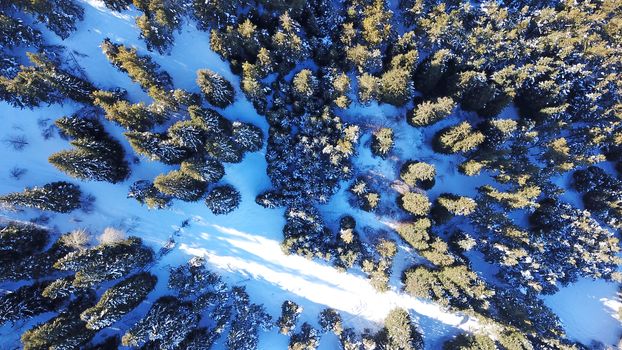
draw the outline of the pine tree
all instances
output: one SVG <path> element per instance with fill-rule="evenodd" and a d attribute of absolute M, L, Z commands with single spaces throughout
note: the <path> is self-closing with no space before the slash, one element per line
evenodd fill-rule
<path fill-rule="evenodd" d="M 408 192 L 399 197 L 399 203 L 402 208 L 406 211 L 412 214 L 419 216 L 424 216 L 428 214 L 430 210 L 431 205 L 428 199 L 424 194 L 413 192 Z"/>
<path fill-rule="evenodd" d="M 107 7 L 112 10 L 120 12 L 124 10 L 127 10 L 132 3 L 132 0 L 103 0 L 106 7 Z"/>
<path fill-rule="evenodd" d="M 216 215 L 224 215 L 229 213 L 238 208 L 241 200 L 241 195 L 232 185 L 223 185 L 214 188 L 209 192 L 205 199 L 205 202 L 208 208 Z"/>
<path fill-rule="evenodd" d="M 20 0 L 13 2 L 13 5 L 22 10 L 33 15 L 38 21 L 44 23 L 48 28 L 62 39 L 66 39 L 71 33 L 76 30 L 76 22 L 83 19 L 84 11 L 81 7 L 72 0 L 47 0 L 29 1 Z"/>
<path fill-rule="evenodd" d="M 380 78 L 379 83 L 379 95 L 380 101 L 398 106 L 402 106 L 408 102 L 412 98 L 413 92 L 413 85 L 410 72 L 408 70 L 401 67 L 396 67 L 384 73 Z"/>
<path fill-rule="evenodd" d="M 21 224 L 16 222 L 9 222 L 7 225 L 0 228 L 0 258 L 0 262 L 5 263 L 18 260 L 24 257 L 32 255 L 37 252 L 41 251 L 46 245 L 50 236 L 47 231 L 36 226 L 32 225 Z"/>
<path fill-rule="evenodd" d="M 40 187 L 27 188 L 22 192 L 11 193 L 0 197 L 0 204 L 12 206 L 21 206 L 34 208 L 42 210 L 47 210 L 62 213 L 67 213 L 72 211 L 81 207 L 81 192 L 78 186 L 65 182 L 52 182 Z"/>
<path fill-rule="evenodd" d="M 133 270 L 144 266 L 153 260 L 153 251 L 149 248 L 143 245 L 141 239 L 136 237 L 130 237 L 122 241 L 106 244 L 101 244 L 95 247 L 84 250 L 71 252 L 58 260 L 54 265 L 55 268 L 65 271 L 76 271 L 75 278 L 72 282 L 75 287 L 85 288 L 95 286 L 104 281 L 116 279 L 125 276 Z"/>
<path fill-rule="evenodd" d="M 200 319 L 200 314 L 193 306 L 192 302 L 183 301 L 171 296 L 163 296 L 155 301 L 145 316 L 128 330 L 122 337 L 122 343 L 124 346 L 137 347 L 146 341 L 153 342 L 161 349 L 178 349 L 178 345 L 189 335 L 196 326 Z"/>
<path fill-rule="evenodd" d="M 445 342 L 443 345 L 443 350 L 495 350 L 499 348 L 496 345 L 494 340 L 485 335 L 476 334 L 474 335 L 463 333 L 450 340 Z"/>
<path fill-rule="evenodd" d="M 83 311 L 80 315 L 80 319 L 86 323 L 86 329 L 98 330 L 110 326 L 119 320 L 126 314 L 132 310 L 140 304 L 154 288 L 157 281 L 155 276 L 145 272 L 142 272 L 125 279 L 106 290 L 96 305 Z"/>
<path fill-rule="evenodd" d="M 154 181 L 154 185 L 156 189 L 166 195 L 168 195 L 184 201 L 196 201 L 200 199 L 205 192 L 206 183 L 195 178 L 179 170 L 174 170 L 166 174 L 162 174 L 156 177 Z"/>
<path fill-rule="evenodd" d="M 277 325 L 280 333 L 286 335 L 290 335 L 295 328 L 296 323 L 299 317 L 303 310 L 303 308 L 294 302 L 289 300 L 283 302 L 281 309 L 281 315 L 277 321 Z"/>
<path fill-rule="evenodd" d="M 421 102 L 416 105 L 414 110 L 409 115 L 407 121 L 412 125 L 422 127 L 431 125 L 449 116 L 455 108 L 456 104 L 451 97 L 442 97 L 430 102 L 430 100 Z"/>
<path fill-rule="evenodd" d="M 455 59 L 455 57 L 448 49 L 442 49 L 437 51 L 419 64 L 414 77 L 414 82 L 416 89 L 427 95 L 434 93 L 438 87 L 438 85 L 442 78 L 447 72 Z"/>
<path fill-rule="evenodd" d="M 61 306 L 64 300 L 60 298 L 56 299 L 47 298 L 42 293 L 49 282 L 36 282 L 31 285 L 26 285 L 0 296 L 0 326 L 8 322 L 15 322 L 19 320 L 25 320 L 40 314 L 47 312 L 54 312 Z"/>
<path fill-rule="evenodd" d="M 263 133 L 260 128 L 254 125 L 248 123 L 236 122 L 238 121 L 232 123 L 232 138 L 235 144 L 242 150 L 246 152 L 254 152 L 258 151 L 262 148 L 263 144 Z"/>
<path fill-rule="evenodd" d="M 0 47 L 5 48 L 13 48 L 19 46 L 39 46 L 42 40 L 41 33 L 37 30 L 23 23 L 23 21 L 9 16 L 4 13 L 0 14 Z"/>
<path fill-rule="evenodd" d="M 404 164 L 401 169 L 400 174 L 400 178 L 407 184 L 412 187 L 420 187 L 427 190 L 433 187 L 435 183 L 436 170 L 434 165 L 423 162 L 409 161 Z"/>
<path fill-rule="evenodd" d="M 315 330 L 312 326 L 305 322 L 303 323 L 299 332 L 292 335 L 288 346 L 288 350 L 315 350 L 319 345 L 319 335 L 316 329 Z"/>
<path fill-rule="evenodd" d="M 384 327 L 377 336 L 379 344 L 381 348 L 407 350 L 412 350 L 423 349 L 423 339 L 421 334 L 417 329 L 410 316 L 406 310 L 397 308 L 390 311 L 384 322 Z"/>
<path fill-rule="evenodd" d="M 166 164 L 178 164 L 180 163 L 189 156 L 189 150 L 176 144 L 173 140 L 167 139 L 164 135 L 148 132 L 135 132 L 132 131 L 124 133 L 133 149 L 139 154 L 145 155 L 150 159 L 160 161 Z"/>
<path fill-rule="evenodd" d="M 207 101 L 211 104 L 217 107 L 224 108 L 233 103 L 234 99 L 234 89 L 230 82 L 220 75 L 215 72 L 208 69 L 203 69 L 198 71 L 197 72 L 197 84 L 203 93 Z"/>
<path fill-rule="evenodd" d="M 174 143 L 181 147 L 191 150 L 193 153 L 197 153 L 204 148 L 207 134 L 200 124 L 194 120 L 182 120 L 184 121 L 179 121 L 174 124 L 167 130 L 167 134 Z"/>
<path fill-rule="evenodd" d="M 393 147 L 394 143 L 393 136 L 393 129 L 389 128 L 380 128 L 372 133 L 372 142 L 371 146 L 373 154 L 385 159 Z"/>
<path fill-rule="evenodd" d="M 438 223 L 443 223 L 449 220 L 453 215 L 461 215 L 466 216 L 472 214 L 475 210 L 477 206 L 476 201 L 471 198 L 452 194 L 444 193 L 439 196 L 436 200 L 435 205 L 432 211 L 432 215 Z"/>
<path fill-rule="evenodd" d="M 193 296 L 199 295 L 209 291 L 210 288 L 218 290 L 224 288 L 224 284 L 221 280 L 220 276 L 206 268 L 204 258 L 194 257 L 186 264 L 170 269 L 170 272 L 168 285 L 169 289 L 176 291 L 180 298 L 184 299 Z"/>
<path fill-rule="evenodd" d="M 143 102 L 132 104 L 125 100 L 121 99 L 118 95 L 113 92 L 99 90 L 92 93 L 94 105 L 101 107 L 105 111 L 105 115 L 107 119 L 115 122 L 129 130 L 136 131 L 145 131 L 151 129 L 154 125 L 163 121 L 163 118 L 157 114 L 151 112 Z"/>
<path fill-rule="evenodd" d="M 95 298 L 95 294 L 90 291 L 85 293 L 80 293 L 74 301 L 63 311 L 57 316 L 44 323 L 39 324 L 23 333 L 21 337 L 21 341 L 25 350 L 54 349 L 76 349 L 80 348 L 90 341 L 96 332 L 85 327 L 85 323 L 80 319 L 79 314 L 85 309 L 93 305 Z"/>
<path fill-rule="evenodd" d="M 339 337 L 343 331 L 343 324 L 341 316 L 335 309 L 327 308 L 320 312 L 319 316 L 319 320 L 318 322 L 323 332 L 332 332 Z"/>
<path fill-rule="evenodd" d="M 216 183 L 224 176 L 225 172 L 223 165 L 217 160 L 209 158 L 198 157 L 194 157 L 181 162 L 181 171 L 194 179 L 208 183 Z"/>
<path fill-rule="evenodd" d="M 130 198 L 135 198 L 138 202 L 142 204 L 146 204 L 148 208 L 153 209 L 161 209 L 167 207 L 171 201 L 171 197 L 164 194 L 158 191 L 155 187 L 151 181 L 145 180 L 140 180 L 133 183 L 130 187 L 127 197 Z"/>
<path fill-rule="evenodd" d="M 258 334 L 261 329 L 268 330 L 272 327 L 271 317 L 266 311 L 264 307 L 260 305 L 250 303 L 249 297 L 244 288 L 245 287 L 232 287 L 233 303 L 233 307 L 234 315 L 227 338 L 226 344 L 228 349 L 253 350 L 257 350 L 259 341 Z"/>
<path fill-rule="evenodd" d="M 472 126 L 468 122 L 464 121 L 464 122 L 449 128 L 441 130 L 436 136 L 435 145 L 442 153 L 449 153 L 468 152 L 478 147 L 485 140 L 485 136 L 481 132 L 473 130 Z"/>

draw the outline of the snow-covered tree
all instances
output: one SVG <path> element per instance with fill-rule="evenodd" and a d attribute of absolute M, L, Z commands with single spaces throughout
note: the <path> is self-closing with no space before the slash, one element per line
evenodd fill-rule
<path fill-rule="evenodd" d="M 271 317 L 261 305 L 250 303 L 248 295 L 243 287 L 235 287 L 232 289 L 233 301 L 233 306 L 234 316 L 232 320 L 226 343 L 227 349 L 234 350 L 254 350 L 258 349 L 259 333 L 260 330 L 269 330 L 272 326 Z"/>
<path fill-rule="evenodd" d="M 94 330 L 99 330 L 109 326 L 116 322 L 140 304 L 154 288 L 157 281 L 155 276 L 145 272 L 141 272 L 125 279 L 108 289 L 102 296 L 96 305 L 83 311 L 80 315 L 80 319 L 86 323 L 86 328 Z"/>
<path fill-rule="evenodd" d="M 236 209 L 239 205 L 241 200 L 241 195 L 232 185 L 223 185 L 222 186 L 214 187 L 207 195 L 205 199 L 206 204 L 213 214 L 218 215 L 224 215 L 229 213 Z"/>
<path fill-rule="evenodd" d="M 108 244 L 101 244 L 95 247 L 85 250 L 72 252 L 57 261 L 54 265 L 55 268 L 62 270 L 75 271 L 75 279 L 72 283 L 77 287 L 89 287 L 97 285 L 104 281 L 115 279 L 125 276 L 133 270 L 144 266 L 153 260 L 153 251 L 149 248 L 143 245 L 141 239 L 136 237 L 130 237 L 125 240 Z"/>
<path fill-rule="evenodd" d="M 58 315 L 44 323 L 39 324 L 23 333 L 21 337 L 21 341 L 25 350 L 54 349 L 79 349 L 92 339 L 96 332 L 85 327 L 85 322 L 80 319 L 79 315 L 85 309 L 93 305 L 95 301 L 95 293 L 91 292 L 85 292 L 78 295 L 67 308 Z"/>
<path fill-rule="evenodd" d="M 35 284 L 23 286 L 14 291 L 12 291 L 0 296 L 0 325 L 10 322 L 15 322 L 19 320 L 24 320 L 45 312 L 52 312 L 61 306 L 64 300 L 60 298 L 54 299 L 48 298 L 43 295 L 43 291 L 50 282 L 35 282 Z"/>
<path fill-rule="evenodd" d="M 219 181 L 225 175 L 224 166 L 218 160 L 207 158 L 197 156 L 183 161 L 181 164 L 181 171 L 189 176 L 193 177 L 194 179 L 208 183 L 214 183 Z"/>
<path fill-rule="evenodd" d="M 390 311 L 384 322 L 384 327 L 377 336 L 377 341 L 380 348 L 407 350 L 416 350 L 423 349 L 423 339 L 421 334 L 417 329 L 410 316 L 406 310 L 397 308 Z"/>
<path fill-rule="evenodd" d="M 230 82 L 228 81 L 222 76 L 215 72 L 208 69 L 202 69 L 197 71 L 197 84 L 203 93 L 207 101 L 211 104 L 217 107 L 224 108 L 233 103 L 234 97 L 234 89 Z"/>
<path fill-rule="evenodd" d="M 317 330 L 307 323 L 306 322 L 302 324 L 299 332 L 292 335 L 288 346 L 288 350 L 315 350 L 319 346 L 319 342 L 320 338 Z"/>
<path fill-rule="evenodd" d="M 138 180 L 131 185 L 128 193 L 127 197 L 136 199 L 140 204 L 146 204 L 148 208 L 153 209 L 160 209 L 164 208 L 168 206 L 172 198 L 158 191 L 151 181 L 145 180 Z"/>
<path fill-rule="evenodd" d="M 125 135 L 133 149 L 139 154 L 147 156 L 150 159 L 160 161 L 166 164 L 178 164 L 190 155 L 189 150 L 176 144 L 173 140 L 167 139 L 164 135 L 150 132 L 126 132 Z"/>
<path fill-rule="evenodd" d="M 155 188 L 162 193 L 184 201 L 197 201 L 202 197 L 205 191 L 206 183 L 191 176 L 179 170 L 174 170 L 166 174 L 159 175 L 155 178 L 154 183 Z"/>
<path fill-rule="evenodd" d="M 294 302 L 289 300 L 283 302 L 281 309 L 281 315 L 276 323 L 279 328 L 279 333 L 286 335 L 290 335 L 295 328 L 298 319 L 303 310 L 303 308 Z"/>
<path fill-rule="evenodd" d="M 0 228 L 0 262 L 9 262 L 18 260 L 22 258 L 33 254 L 42 250 L 47 244 L 49 237 L 48 231 L 33 225 L 22 224 L 15 222 L 9 222 L 7 225 Z"/>
<path fill-rule="evenodd" d="M 210 271 L 206 268 L 204 258 L 194 257 L 186 264 L 171 268 L 169 278 L 168 287 L 177 292 L 179 297 L 183 299 L 193 295 L 198 295 L 206 292 L 210 287 L 219 290 L 223 288 L 223 283 L 220 278 L 216 273 Z"/>
<path fill-rule="evenodd" d="M 46 184 L 40 187 L 27 188 L 22 192 L 11 193 L 0 197 L 0 204 L 4 204 L 13 207 L 19 206 L 36 208 L 36 209 L 53 211 L 61 213 L 67 213 L 81 207 L 81 192 L 78 186 L 70 183 L 60 181 Z"/>
<path fill-rule="evenodd" d="M 137 347 L 148 341 L 157 342 L 159 349 L 178 349 L 178 345 L 188 336 L 197 325 L 200 319 L 200 315 L 193 307 L 192 302 L 183 301 L 171 296 L 164 296 L 156 300 L 146 315 L 126 332 L 122 338 L 122 344 L 125 346 Z"/>
<path fill-rule="evenodd" d="M 236 122 L 232 122 L 232 136 L 233 140 L 239 148 L 246 152 L 254 152 L 258 151 L 262 148 L 263 142 L 263 134 L 260 128 L 254 125 L 248 123 Z"/>

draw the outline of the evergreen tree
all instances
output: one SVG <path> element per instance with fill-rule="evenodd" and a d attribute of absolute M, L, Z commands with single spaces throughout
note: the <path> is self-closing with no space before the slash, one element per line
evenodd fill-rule
<path fill-rule="evenodd" d="M 121 281 L 113 286 L 104 293 L 96 305 L 83 311 L 80 315 L 80 319 L 86 323 L 86 329 L 98 330 L 110 326 L 119 320 L 126 314 L 132 310 L 140 304 L 154 288 L 157 281 L 156 277 L 146 272 L 142 272 Z"/>
<path fill-rule="evenodd" d="M 85 327 L 85 323 L 78 317 L 83 310 L 93 305 L 95 300 L 95 295 L 92 291 L 79 294 L 75 300 L 63 311 L 57 316 L 44 323 L 39 324 L 23 333 L 21 337 L 21 341 L 25 350 L 52 349 L 77 349 L 82 347 L 94 336 L 96 332 Z"/>
<path fill-rule="evenodd" d="M 22 192 L 11 193 L 0 197 L 0 203 L 10 206 L 21 206 L 34 208 L 42 210 L 47 210 L 62 213 L 67 213 L 72 211 L 81 207 L 81 192 L 78 186 L 65 182 L 53 182 L 39 187 L 27 188 Z"/>
<path fill-rule="evenodd" d="M 462 215 L 466 216 L 472 214 L 475 210 L 477 205 L 476 201 L 471 198 L 457 195 L 444 193 L 437 198 L 433 209 L 432 210 L 432 215 L 437 223 L 443 223 L 449 220 L 453 215 Z"/>
<path fill-rule="evenodd" d="M 248 123 L 236 122 L 238 121 L 232 123 L 232 138 L 234 142 L 242 151 L 249 152 L 254 152 L 258 151 L 262 148 L 263 144 L 263 134 L 260 128 L 254 125 Z"/>
<path fill-rule="evenodd" d="M 233 103 L 234 99 L 234 89 L 230 82 L 220 75 L 215 72 L 208 69 L 203 69 L 198 71 L 197 72 L 197 84 L 203 93 L 207 101 L 211 104 L 217 107 L 224 108 Z"/>
<path fill-rule="evenodd" d="M 208 193 L 205 199 L 206 204 L 213 214 L 218 215 L 225 215 L 238 208 L 241 200 L 241 195 L 232 185 L 223 185 L 214 188 Z"/>
<path fill-rule="evenodd" d="M 253 350 L 258 349 L 258 334 L 260 329 L 269 330 L 272 326 L 271 317 L 261 305 L 250 303 L 249 297 L 243 287 L 232 287 L 234 317 L 231 323 L 231 327 L 227 336 L 226 344 L 228 349 Z"/>
<path fill-rule="evenodd" d="M 434 165 L 423 162 L 409 161 L 404 164 L 401 169 L 400 174 L 400 178 L 407 184 L 412 187 L 420 187 L 427 190 L 433 187 L 435 183 L 436 170 Z"/>
<path fill-rule="evenodd" d="M 139 55 L 135 48 L 127 48 L 126 46 L 112 43 L 109 38 L 105 38 L 101 45 L 103 53 L 113 65 L 123 72 L 127 73 L 133 81 L 139 84 L 147 92 L 153 87 L 163 90 L 170 90 L 172 86 L 172 80 L 168 73 L 160 70 L 160 66 L 148 56 Z"/>
<path fill-rule="evenodd" d="M 171 197 L 159 192 L 152 182 L 145 180 L 140 180 L 133 183 L 130 187 L 127 197 L 130 198 L 135 198 L 138 202 L 142 204 L 146 204 L 148 208 L 153 209 L 161 209 L 167 207 L 171 201 Z"/>
<path fill-rule="evenodd" d="M 472 127 L 468 122 L 464 121 L 464 122 L 449 128 L 442 130 L 436 135 L 435 145 L 442 153 L 455 153 L 462 152 L 462 153 L 470 151 L 478 147 L 485 140 L 485 136 L 480 131 L 474 131 Z"/>
<path fill-rule="evenodd" d="M 147 156 L 150 159 L 160 161 L 166 164 L 178 164 L 180 163 L 189 156 L 189 150 L 176 144 L 173 140 L 165 138 L 165 135 L 148 132 L 137 132 L 132 131 L 124 133 L 133 149 L 139 154 Z"/>
<path fill-rule="evenodd" d="M 117 123 L 128 130 L 137 131 L 145 131 L 151 129 L 154 125 L 164 121 L 158 114 L 152 113 L 143 102 L 132 104 L 127 101 L 122 99 L 114 92 L 98 90 L 92 94 L 94 104 L 102 108 L 105 112 L 106 118 Z"/>
<path fill-rule="evenodd" d="M 182 120 L 184 121 L 179 121 L 174 124 L 167 130 L 167 134 L 173 142 L 179 146 L 190 150 L 194 153 L 200 152 L 205 146 L 206 131 L 194 120 Z"/>
<path fill-rule="evenodd" d="M 18 0 L 11 3 L 15 6 L 23 11 L 31 14 L 40 22 L 44 23 L 48 28 L 62 39 L 66 39 L 71 33 L 76 30 L 76 22 L 83 19 L 84 10 L 72 0 L 42 0 L 34 1 Z"/>
<path fill-rule="evenodd" d="M 430 210 L 431 205 L 428 199 L 424 194 L 413 192 L 408 192 L 399 197 L 399 203 L 402 208 L 406 211 L 412 214 L 419 216 L 424 216 L 428 214 Z"/>
<path fill-rule="evenodd" d="M 222 288 L 223 283 L 218 275 L 210 271 L 206 268 L 204 259 L 196 257 L 191 259 L 188 263 L 171 269 L 170 272 L 168 285 L 169 289 L 176 291 L 181 299 L 194 295 L 198 295 L 207 292 L 210 287 L 214 287 L 216 290 Z"/>
<path fill-rule="evenodd" d="M 384 322 L 384 327 L 377 336 L 379 344 L 381 348 L 407 350 L 423 349 L 423 341 L 421 333 L 417 329 L 410 316 L 406 310 L 397 308 L 390 311 Z"/>
<path fill-rule="evenodd" d="M 155 301 L 145 316 L 128 330 L 122 337 L 122 344 L 125 346 L 137 347 L 146 341 L 153 342 L 161 349 L 178 349 L 178 345 L 189 335 L 196 326 L 200 319 L 200 314 L 193 306 L 192 302 L 183 301 L 171 296 L 163 296 Z"/>
<path fill-rule="evenodd" d="M 41 33 L 37 30 L 23 23 L 23 21 L 12 17 L 4 13 L 0 14 L 0 47 L 5 48 L 13 48 L 19 46 L 39 46 L 42 40 Z"/>
<path fill-rule="evenodd" d="M 0 262 L 5 263 L 15 261 L 40 251 L 45 247 L 49 239 L 49 235 L 47 231 L 34 225 L 28 225 L 10 221 L 7 225 L 0 228 Z"/>
<path fill-rule="evenodd" d="M 443 344 L 443 349 L 446 350 L 495 350 L 499 348 L 496 345 L 494 340 L 493 340 L 487 336 L 478 334 L 472 335 L 464 333 L 459 334 L 459 335 Z"/>
<path fill-rule="evenodd" d="M 288 346 L 288 350 L 315 350 L 319 345 L 319 335 L 316 329 L 315 329 L 307 323 L 303 323 L 299 332 L 292 335 Z"/>
<path fill-rule="evenodd" d="M 162 193 L 184 201 L 190 201 L 190 202 L 199 200 L 205 192 L 206 183 L 191 176 L 179 170 L 174 170 L 166 174 L 159 175 L 155 178 L 154 183 L 155 188 Z"/>
<path fill-rule="evenodd" d="M 379 83 L 379 91 L 380 101 L 398 106 L 406 104 L 412 97 L 413 93 L 413 85 L 410 72 L 406 69 L 400 67 L 396 67 L 384 73 L 380 78 Z"/>
<path fill-rule="evenodd" d="M 224 176 L 225 172 L 223 165 L 217 160 L 209 158 L 198 157 L 194 157 L 181 162 L 181 172 L 199 181 L 202 181 L 206 183 L 216 183 Z"/>
<path fill-rule="evenodd" d="M 407 120 L 412 125 L 422 127 L 431 125 L 449 116 L 454 109 L 456 105 L 452 98 L 448 97 L 441 97 L 433 101 L 428 100 L 418 103 L 413 111 L 409 115 Z"/>
<path fill-rule="evenodd" d="M 385 159 L 393 147 L 394 143 L 393 136 L 393 129 L 389 128 L 381 128 L 372 133 L 372 142 L 371 147 L 373 154 Z"/>
<path fill-rule="evenodd" d="M 103 0 L 105 5 L 110 9 L 116 11 L 120 12 L 124 10 L 127 10 L 132 3 L 132 0 Z"/>
<path fill-rule="evenodd" d="M 319 320 L 318 322 L 323 332 L 333 332 L 335 335 L 340 336 L 344 330 L 341 315 L 335 309 L 327 308 L 320 312 L 319 316 Z"/>
<path fill-rule="evenodd" d="M 60 298 L 56 299 L 46 298 L 42 293 L 49 282 L 35 282 L 34 284 L 22 286 L 16 290 L 0 296 L 0 325 L 4 325 L 7 322 L 14 322 L 27 319 L 46 312 L 54 312 L 61 306 L 64 300 Z"/>
<path fill-rule="evenodd" d="M 141 239 L 136 237 L 130 237 L 127 239 L 117 242 L 102 244 L 92 248 L 84 250 L 72 252 L 61 258 L 54 265 L 54 267 L 61 270 L 76 271 L 75 278 L 72 283 L 76 287 L 82 288 L 95 286 L 104 281 L 116 279 L 125 276 L 133 270 L 144 266 L 153 260 L 153 251 L 149 248 L 143 245 Z"/>
<path fill-rule="evenodd" d="M 414 82 L 416 89 L 427 95 L 434 93 L 438 87 L 438 85 L 442 78 L 452 66 L 455 57 L 448 49 L 442 49 L 437 51 L 420 63 L 415 73 Z"/>
<path fill-rule="evenodd" d="M 303 308 L 294 302 L 289 300 L 283 302 L 281 309 L 281 315 L 277 321 L 277 325 L 280 333 L 286 335 L 290 335 L 295 328 L 298 319 L 303 310 Z"/>

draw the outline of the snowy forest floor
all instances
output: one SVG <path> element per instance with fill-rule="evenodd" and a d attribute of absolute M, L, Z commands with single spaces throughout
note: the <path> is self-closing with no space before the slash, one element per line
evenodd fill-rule
<path fill-rule="evenodd" d="M 205 256 L 210 267 L 221 274 L 229 284 L 246 286 L 253 302 L 263 303 L 275 320 L 279 316 L 281 303 L 289 298 L 305 308 L 301 319 L 317 326 L 317 313 L 327 306 L 342 312 L 346 326 L 358 329 L 377 327 L 391 309 L 398 306 L 410 310 L 424 334 L 427 349 L 438 348 L 446 338 L 461 329 L 476 330 L 482 327 L 471 317 L 446 311 L 439 306 L 410 297 L 400 292 L 400 273 L 412 261 L 413 255 L 402 245 L 396 258 L 389 293 L 377 293 L 360 272 L 343 273 L 321 262 L 284 254 L 280 247 L 284 222 L 283 209 L 266 209 L 254 203 L 256 195 L 271 187 L 266 171 L 265 150 L 247 155 L 240 164 L 227 164 L 224 181 L 236 187 L 242 194 L 241 207 L 227 216 L 213 216 L 202 202 L 192 203 L 177 201 L 168 210 L 148 210 L 133 199 L 126 199 L 129 185 L 139 179 L 149 179 L 174 168 L 144 159 L 133 165 L 131 177 L 121 184 L 77 181 L 58 171 L 46 160 L 52 153 L 70 147 L 56 132 L 50 139 L 43 138 L 42 129 L 60 117 L 75 112 L 80 106 L 69 103 L 27 110 L 19 110 L 1 102 L 0 155 L 0 194 L 19 191 L 26 187 L 61 180 L 79 183 L 84 192 L 96 197 L 92 211 L 67 214 L 46 214 L 49 218 L 48 225 L 60 234 L 80 227 L 96 233 L 110 225 L 140 237 L 158 252 L 171 237 L 175 240 L 175 248 L 159 260 L 152 270 L 160 276 L 158 286 L 150 297 L 150 302 L 165 293 L 168 267 L 180 265 L 195 255 Z M 343 115 L 347 121 L 376 125 L 390 125 L 397 129 L 395 158 L 384 161 L 372 157 L 368 148 L 369 133 L 363 135 L 355 164 L 359 171 L 376 171 L 390 180 L 397 178 L 398 162 L 414 158 L 434 163 L 440 176 L 429 196 L 433 200 L 441 191 L 473 196 L 476 187 L 490 180 L 487 176 L 467 177 L 454 172 L 458 160 L 452 156 L 441 156 L 432 152 L 429 143 L 434 131 L 456 120 L 449 118 L 424 133 L 407 125 L 403 119 L 404 110 L 375 105 L 353 107 Z M 84 1 L 85 17 L 74 34 L 64 41 L 44 29 L 46 42 L 65 46 L 67 54 L 71 53 L 91 81 L 103 88 L 124 87 L 133 102 L 149 101 L 149 97 L 123 73 L 115 69 L 106 59 L 99 46 L 104 38 L 138 48 L 140 53 L 147 53 L 144 43 L 139 39 L 132 12 L 114 13 L 106 9 L 97 0 Z M 545 302 L 559 315 L 570 338 L 586 343 L 596 340 L 610 345 L 617 341 L 621 327 L 613 312 L 617 309 L 616 284 L 599 281 L 582 280 L 546 298 Z M 189 23 L 176 36 L 171 55 L 150 54 L 172 77 L 176 87 L 197 93 L 196 69 L 208 68 L 224 76 L 236 86 L 236 103 L 220 112 L 229 119 L 250 122 L 261 127 L 267 136 L 267 122 L 254 109 L 239 90 L 239 79 L 209 47 L 209 34 L 197 30 Z M 389 229 L 390 219 L 353 208 L 348 204 L 346 189 L 348 184 L 342 184 L 340 191 L 326 204 L 319 208 L 326 223 L 334 229 L 341 215 L 349 214 L 355 217 L 359 227 Z M 0 327 L 1 349 L 19 346 L 19 336 L 25 329 L 51 315 L 41 315 L 24 324 Z M 287 349 L 287 337 L 273 332 L 261 335 L 260 349 Z M 35 210 L 4 212 L 3 218 L 30 220 L 40 215 Z M 473 267 L 485 277 L 492 275 L 490 266 L 476 254 L 471 254 Z M 119 127 L 107 122 L 106 129 L 122 142 L 128 154 L 133 154 Z M 144 314 L 150 306 L 142 305 L 137 311 L 113 327 L 125 330 L 132 319 Z M 338 347 L 337 337 L 329 335 L 322 337 L 320 349 L 334 349 Z M 27 169 L 19 181 L 10 177 L 10 170 L 16 167 Z M 23 135 L 27 143 L 17 151 L 9 141 Z"/>

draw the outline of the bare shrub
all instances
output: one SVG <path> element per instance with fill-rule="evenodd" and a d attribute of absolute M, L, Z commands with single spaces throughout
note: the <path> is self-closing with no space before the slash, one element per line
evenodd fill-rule
<path fill-rule="evenodd" d="M 89 232 L 84 229 L 80 228 L 62 236 L 60 241 L 66 246 L 74 248 L 78 250 L 82 250 L 87 248 L 91 242 L 92 237 Z"/>
<path fill-rule="evenodd" d="M 98 238 L 99 243 L 103 245 L 112 244 L 123 240 L 127 238 L 124 232 L 118 229 L 111 227 L 107 227 Z"/>

